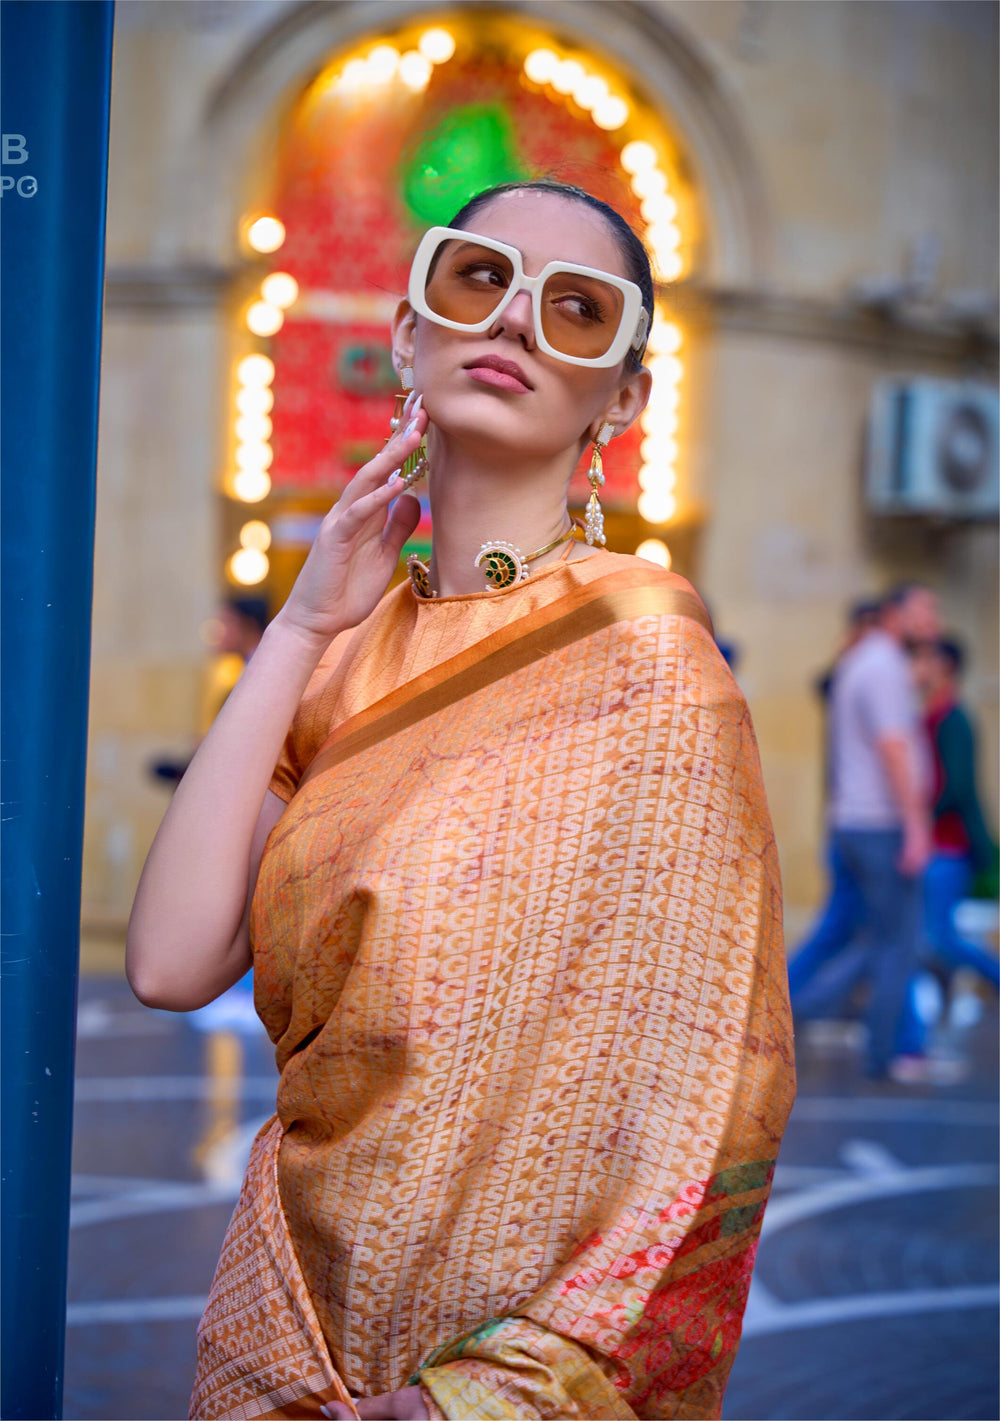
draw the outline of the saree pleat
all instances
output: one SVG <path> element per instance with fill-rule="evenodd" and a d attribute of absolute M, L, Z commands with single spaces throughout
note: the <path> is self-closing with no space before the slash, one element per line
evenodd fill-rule
<path fill-rule="evenodd" d="M 281 1068 L 275 1153 L 280 1214 L 314 1312 L 285 1326 L 320 1333 L 310 1344 L 354 1395 L 381 1394 L 420 1379 L 444 1416 L 717 1417 L 739 1336 L 756 1244 L 794 1082 L 777 860 L 749 714 L 689 589 L 653 568 L 605 553 L 538 578 L 529 598 L 452 599 L 416 610 L 407 588 L 389 596 L 310 688 L 271 787 L 292 801 L 268 840 L 252 911 L 256 996 Z M 199 1406 L 213 1393 L 201 1363 Z M 225 1252 L 215 1291 L 227 1294 Z"/>

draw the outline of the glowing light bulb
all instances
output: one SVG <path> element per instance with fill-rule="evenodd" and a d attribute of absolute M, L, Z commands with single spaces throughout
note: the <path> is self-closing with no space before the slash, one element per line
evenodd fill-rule
<path fill-rule="evenodd" d="M 418 51 L 414 50 L 403 54 L 399 64 L 399 77 L 406 87 L 415 92 L 420 92 L 427 86 L 433 71 L 433 66 L 430 60 Z"/>
<path fill-rule="evenodd" d="M 239 412 L 244 415 L 267 415 L 273 407 L 274 401 L 273 392 L 267 386 L 251 387 L 240 389 L 236 397 L 236 405 Z"/>
<path fill-rule="evenodd" d="M 639 486 L 645 492 L 650 492 L 657 495 L 673 492 L 677 483 L 676 472 L 673 468 L 664 468 L 658 465 L 645 465 L 640 468 L 638 478 Z"/>
<path fill-rule="evenodd" d="M 434 64 L 441 64 L 446 62 L 453 56 L 456 46 L 456 42 L 452 34 L 447 29 L 436 27 L 423 32 L 418 42 L 418 48 L 421 53 Z"/>
<path fill-rule="evenodd" d="M 376 46 L 367 57 L 367 68 L 372 79 L 378 82 L 386 82 L 392 79 L 396 73 L 399 65 L 400 57 L 399 51 L 391 45 L 383 44 Z"/>
<path fill-rule="evenodd" d="M 246 549 L 250 549 L 265 552 L 269 549 L 272 539 L 271 529 L 264 520 L 254 519 L 243 525 L 239 535 L 241 546 Z"/>
<path fill-rule="evenodd" d="M 290 307 L 298 297 L 299 291 L 298 283 L 293 276 L 286 272 L 273 272 L 264 279 L 261 290 L 264 300 L 277 307 L 283 309 Z"/>
<path fill-rule="evenodd" d="M 356 57 L 346 63 L 340 79 L 340 85 L 343 89 L 352 91 L 362 87 L 369 80 L 369 72 L 366 60 Z"/>
<path fill-rule="evenodd" d="M 262 441 L 246 441 L 238 445 L 235 452 L 235 460 L 239 468 L 244 469 L 265 470 L 269 468 L 273 460 L 273 451 L 269 445 Z"/>
<path fill-rule="evenodd" d="M 666 385 L 659 390 L 658 401 L 667 411 L 674 411 L 679 407 L 680 401 L 680 393 L 677 385 Z"/>
<path fill-rule="evenodd" d="M 593 75 L 586 75 L 572 88 L 572 98 L 583 110 L 591 111 L 609 95 L 608 85 L 603 78 Z"/>
<path fill-rule="evenodd" d="M 586 72 L 581 64 L 577 60 L 567 59 L 560 62 L 550 82 L 552 87 L 558 92 L 565 95 L 570 93 L 574 87 L 586 77 Z"/>
<path fill-rule="evenodd" d="M 269 570 L 269 560 L 263 551 L 253 548 L 241 548 L 230 557 L 227 566 L 228 572 L 233 581 L 241 585 L 250 586 L 258 584 L 266 578 Z"/>
<path fill-rule="evenodd" d="M 237 419 L 234 426 L 237 440 L 249 442 L 268 440 L 273 432 L 272 420 L 265 414 L 255 413 L 241 416 Z"/>
<path fill-rule="evenodd" d="M 524 71 L 530 81 L 542 85 L 550 82 L 560 63 L 558 56 L 551 50 L 544 48 L 540 48 L 529 53 L 524 62 Z"/>
<path fill-rule="evenodd" d="M 232 480 L 233 496 L 240 501 L 250 503 L 259 502 L 267 496 L 271 488 L 271 480 L 269 475 L 264 469 L 238 469 Z"/>
<path fill-rule="evenodd" d="M 264 300 L 258 300 L 251 304 L 246 313 L 246 323 L 248 328 L 253 334 L 263 337 L 274 335 L 284 323 L 284 314 L 280 308 Z"/>
<path fill-rule="evenodd" d="M 665 389 L 654 389 L 654 397 L 641 418 L 641 427 L 645 435 L 665 439 L 674 437 L 678 426 L 677 403 L 679 396 L 676 387 L 669 387 Z"/>
<path fill-rule="evenodd" d="M 677 441 L 658 430 L 655 434 L 647 435 L 641 442 L 641 457 L 650 470 L 662 470 L 665 483 L 669 471 L 671 487 L 675 476 L 672 467 L 679 451 Z M 642 487 L 649 487 L 647 483 Z"/>
<path fill-rule="evenodd" d="M 643 200 L 667 194 L 667 178 L 659 168 L 649 168 L 634 174 L 631 180 L 631 185 L 634 193 Z"/>
<path fill-rule="evenodd" d="M 684 365 L 676 356 L 665 354 L 656 354 L 646 363 L 655 383 L 660 385 L 667 384 L 675 385 L 682 380 L 684 373 Z"/>
<path fill-rule="evenodd" d="M 659 254 L 667 256 L 677 251 L 680 244 L 682 235 L 679 228 L 673 223 L 657 224 L 647 229 L 646 238 L 649 245 Z"/>
<path fill-rule="evenodd" d="M 625 171 L 631 174 L 635 174 L 657 166 L 658 156 L 656 151 L 650 143 L 639 140 L 635 140 L 625 145 L 620 154 L 620 162 Z"/>
<path fill-rule="evenodd" d="M 681 347 L 683 343 L 683 333 L 678 325 L 662 318 L 658 318 L 654 322 L 648 345 L 649 352 L 656 355 L 676 353 Z"/>
<path fill-rule="evenodd" d="M 243 385 L 249 387 L 264 387 L 270 385 L 275 375 L 275 367 L 273 361 L 267 356 L 261 353 L 255 353 L 244 357 L 237 366 L 238 377 Z"/>
<path fill-rule="evenodd" d="M 249 226 L 246 233 L 247 241 L 253 250 L 263 253 L 275 252 L 283 244 L 286 234 L 286 229 L 279 219 L 267 214 L 258 218 Z"/>
<path fill-rule="evenodd" d="M 644 521 L 653 524 L 660 524 L 669 522 L 676 512 L 677 502 L 675 495 L 670 491 L 648 490 L 640 494 L 637 505 L 640 515 Z"/>
<path fill-rule="evenodd" d="M 661 193 L 642 200 L 640 211 L 643 218 L 649 225 L 670 224 L 678 214 L 678 205 L 675 199 L 667 193 Z"/>
<path fill-rule="evenodd" d="M 593 109 L 591 115 L 594 122 L 599 128 L 608 131 L 614 131 L 621 127 L 627 122 L 630 110 L 625 100 L 616 96 L 609 96 L 598 103 Z"/>
<path fill-rule="evenodd" d="M 665 409 L 656 411 L 651 421 L 644 420 L 641 427 L 646 437 L 643 441 L 643 450 L 646 450 L 647 439 L 654 441 L 657 448 L 665 441 L 674 441 L 678 428 L 679 421 L 676 410 Z M 643 458 L 648 459 L 650 455 L 643 451 Z"/>
<path fill-rule="evenodd" d="M 671 552 L 665 542 L 659 539 L 645 539 L 636 549 L 636 556 L 643 558 L 669 571 L 672 564 Z"/>

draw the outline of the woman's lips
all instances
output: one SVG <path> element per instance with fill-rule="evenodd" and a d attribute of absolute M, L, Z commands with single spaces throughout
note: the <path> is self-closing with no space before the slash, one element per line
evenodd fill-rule
<path fill-rule="evenodd" d="M 471 377 L 478 382 L 496 388 L 518 393 L 527 393 L 532 387 L 524 374 L 516 364 L 494 357 L 488 356 L 465 367 Z"/>

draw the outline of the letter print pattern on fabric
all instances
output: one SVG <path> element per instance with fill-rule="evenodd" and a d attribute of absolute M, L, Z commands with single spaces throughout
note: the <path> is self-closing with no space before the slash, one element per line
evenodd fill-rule
<path fill-rule="evenodd" d="M 651 615 L 592 634 L 314 778 L 295 798 L 270 839 L 253 908 L 257 1002 L 279 1053 L 280 1193 L 304 1276 L 335 1366 L 351 1388 L 369 1394 L 398 1388 L 433 1350 L 490 1319 L 517 1312 L 590 1348 L 639 1415 L 669 1414 L 665 1398 L 689 1394 L 714 1413 L 735 1351 L 763 1204 L 791 1097 L 793 1070 L 781 941 L 778 866 L 748 711 L 707 633 L 681 617 Z"/>

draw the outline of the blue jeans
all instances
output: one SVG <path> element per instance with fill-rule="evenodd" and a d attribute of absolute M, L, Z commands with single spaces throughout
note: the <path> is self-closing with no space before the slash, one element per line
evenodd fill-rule
<path fill-rule="evenodd" d="M 808 938 L 800 945 L 789 965 L 789 987 L 793 1005 L 797 1010 L 799 1000 L 808 986 L 829 960 L 841 952 L 853 940 L 863 913 L 863 898 L 836 847 L 835 837 L 831 834 L 827 847 L 827 860 L 830 888 L 826 906 Z"/>
<path fill-rule="evenodd" d="M 807 980 L 804 967 L 796 973 L 801 979 L 792 999 L 797 1020 L 828 1015 L 843 1007 L 857 984 L 866 979 L 872 988 L 866 1014 L 869 1033 L 867 1069 L 872 1077 L 884 1077 L 895 1048 L 896 1034 L 906 1004 L 908 982 L 917 964 L 922 902 L 920 879 L 905 877 L 896 866 L 902 843 L 902 830 L 869 830 L 837 829 L 831 835 L 831 863 L 835 865 L 834 890 L 825 916 L 804 950 L 811 948 L 814 963 L 825 953 L 823 968 Z M 842 951 L 856 931 L 859 940 L 849 951 Z M 832 925 L 825 935 L 820 931 L 829 920 Z"/>
<path fill-rule="evenodd" d="M 924 905 L 926 938 L 932 961 L 951 969 L 966 968 L 975 971 L 995 988 L 1000 989 L 1000 961 L 991 953 L 960 935 L 953 922 L 956 907 L 971 891 L 973 871 L 970 859 L 966 856 L 938 854 L 930 861 L 924 876 Z M 916 1012 L 913 987 L 911 982 L 897 1046 L 898 1051 L 922 1055 L 927 1045 L 927 1025 Z"/>

